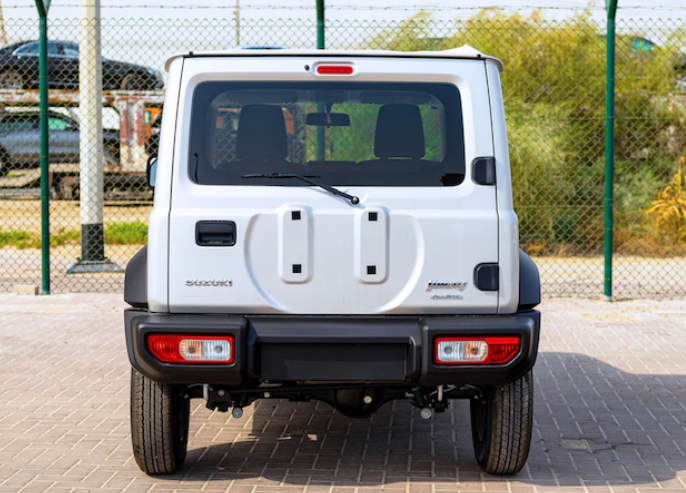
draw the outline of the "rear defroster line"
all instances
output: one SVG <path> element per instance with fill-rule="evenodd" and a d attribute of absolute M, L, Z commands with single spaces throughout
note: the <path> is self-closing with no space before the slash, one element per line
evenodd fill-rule
<path fill-rule="evenodd" d="M 316 182 L 309 178 L 320 178 L 316 175 L 305 175 L 286 173 L 270 173 L 268 174 L 250 174 L 242 175 L 241 178 L 265 178 L 269 179 L 284 178 L 295 178 L 305 182 L 311 185 L 319 187 L 331 193 L 348 199 L 351 205 L 357 205 L 360 201 L 358 197 L 350 195 L 337 189 L 325 184 Z"/>

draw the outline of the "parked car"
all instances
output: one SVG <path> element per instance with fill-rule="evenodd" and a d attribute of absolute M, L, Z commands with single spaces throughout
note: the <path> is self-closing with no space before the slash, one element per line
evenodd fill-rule
<path fill-rule="evenodd" d="M 39 70 L 39 41 L 22 41 L 0 48 L 0 88 L 10 89 L 38 88 Z M 156 70 L 139 65 L 111 60 L 103 58 L 102 68 L 103 76 L 103 89 L 138 90 L 163 88 L 162 74 Z M 79 73 L 79 48 L 77 43 L 66 41 L 54 41 L 48 41 L 48 76 L 49 86 L 53 88 L 71 88 L 78 87 Z"/>
<path fill-rule="evenodd" d="M 35 167 L 39 165 L 40 157 L 40 142 L 39 115 L 38 111 L 8 112 L 0 115 L 0 176 L 4 176 L 12 169 L 22 169 Z M 49 133 L 49 163 L 75 163 L 79 161 L 80 147 L 80 138 L 79 125 L 76 120 L 55 111 L 50 111 L 48 119 Z M 104 154 L 105 162 L 115 164 L 119 159 L 119 130 L 107 129 L 104 132 Z"/>
<path fill-rule="evenodd" d="M 500 84 L 501 61 L 466 46 L 455 50 L 410 53 L 350 51 L 340 52 L 279 50 L 244 52 L 185 53 L 166 62 L 176 89 L 165 94 L 160 153 L 149 160 L 146 178 L 155 191 L 147 244 L 127 264 L 124 287 L 126 344 L 132 368 L 130 420 L 134 459 L 149 474 L 173 474 L 184 462 L 189 434 L 191 399 L 203 399 L 207 408 L 241 418 L 245 407 L 261 399 L 322 400 L 349 418 L 366 419 L 393 400 L 402 400 L 415 407 L 424 420 L 446 411 L 454 399 L 468 399 L 476 461 L 490 474 L 513 474 L 521 470 L 528 457 L 533 421 L 533 367 L 538 355 L 540 282 L 537 265 L 519 248 L 517 217 L 513 208 L 504 107 Z M 435 433 L 456 433 L 450 417 L 436 418 Z"/>

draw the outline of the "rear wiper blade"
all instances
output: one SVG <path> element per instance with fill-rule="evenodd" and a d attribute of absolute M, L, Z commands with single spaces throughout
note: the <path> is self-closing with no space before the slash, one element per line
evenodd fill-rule
<path fill-rule="evenodd" d="M 328 185 L 311 180 L 310 178 L 319 178 L 319 175 L 304 175 L 288 173 L 269 173 L 267 174 L 250 174 L 242 175 L 241 178 L 266 178 L 270 179 L 277 178 L 295 178 L 314 186 L 319 187 L 335 195 L 343 197 L 349 200 L 352 205 L 357 205 L 360 201 L 358 197 L 350 195 Z"/>

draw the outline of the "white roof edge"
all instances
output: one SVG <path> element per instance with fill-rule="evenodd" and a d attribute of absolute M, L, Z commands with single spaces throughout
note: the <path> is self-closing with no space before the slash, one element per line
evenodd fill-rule
<path fill-rule="evenodd" d="M 178 58 L 195 57 L 253 57 L 268 56 L 272 57 L 287 56 L 345 57 L 392 57 L 401 58 L 405 57 L 416 58 L 443 58 L 466 59 L 483 59 L 494 63 L 500 72 L 504 70 L 503 62 L 498 58 L 486 55 L 467 45 L 461 47 L 440 51 L 403 51 L 381 50 L 322 50 L 266 49 L 237 49 L 214 51 L 179 53 L 171 56 L 165 63 L 165 70 L 168 71 L 171 62 Z"/>

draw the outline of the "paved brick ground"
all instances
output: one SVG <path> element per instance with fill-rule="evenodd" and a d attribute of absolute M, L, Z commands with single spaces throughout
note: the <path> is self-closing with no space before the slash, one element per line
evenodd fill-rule
<path fill-rule="evenodd" d="M 467 407 L 460 401 L 451 411 L 426 422 L 404 402 L 387 406 L 370 420 L 349 421 L 322 404 L 293 404 L 277 401 L 263 402 L 240 420 L 206 410 L 199 401 L 194 405 L 188 459 L 181 473 L 165 478 L 150 478 L 140 472 L 131 456 L 128 417 L 129 368 L 122 333 L 121 301 L 115 295 L 64 295 L 46 298 L 0 295 L 0 492 L 71 492 L 102 491 L 115 492 L 228 491 L 232 493 L 313 492 L 349 493 L 379 491 L 415 493 L 448 491 L 573 492 L 686 491 L 686 301 L 639 301 L 610 304 L 600 301 L 552 300 L 545 303 L 542 351 L 536 369 L 536 424 L 529 463 L 520 474 L 507 480 L 481 474 L 472 454 Z"/>

